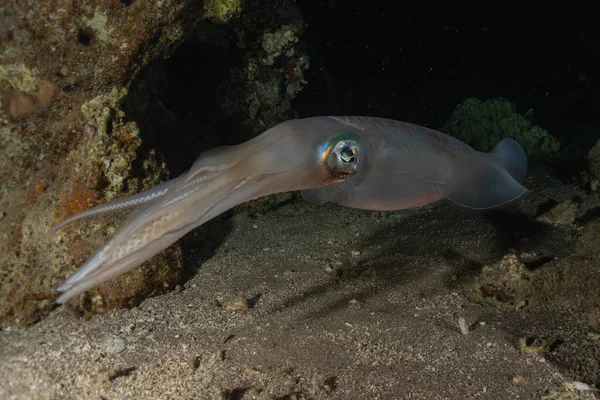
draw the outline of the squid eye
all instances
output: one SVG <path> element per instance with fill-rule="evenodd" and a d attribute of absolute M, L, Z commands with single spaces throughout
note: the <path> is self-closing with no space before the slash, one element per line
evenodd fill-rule
<path fill-rule="evenodd" d="M 352 163 L 355 159 L 355 155 L 353 149 L 350 147 L 345 147 L 340 151 L 339 155 L 340 159 L 345 163 Z"/>
<path fill-rule="evenodd" d="M 362 154 L 362 150 L 360 144 L 355 138 L 348 135 L 338 135 L 328 140 L 328 145 L 322 153 L 321 158 L 324 165 L 332 177 L 336 179 L 343 179 L 358 172 L 358 167 Z"/>

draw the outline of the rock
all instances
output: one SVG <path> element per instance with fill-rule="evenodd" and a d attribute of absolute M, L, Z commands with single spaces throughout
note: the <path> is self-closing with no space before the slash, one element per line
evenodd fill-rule
<path fill-rule="evenodd" d="M 537 221 L 554 225 L 572 225 L 574 222 L 577 215 L 578 209 L 577 205 L 569 200 L 564 202 L 560 203 L 548 211 L 538 217 L 537 216 Z"/>
<path fill-rule="evenodd" d="M 240 297 L 239 297 L 230 302 L 227 306 L 227 310 L 235 312 L 245 312 L 249 310 L 250 308 L 250 304 L 248 300 L 244 298 Z"/>
<path fill-rule="evenodd" d="M 600 333 L 600 308 L 595 309 L 589 313 L 588 318 L 588 324 L 591 329 L 595 332 Z"/>
<path fill-rule="evenodd" d="M 119 337 L 112 337 L 107 339 L 104 343 L 103 348 L 106 353 L 110 354 L 114 354 L 119 353 L 125 350 L 126 346 L 126 343 L 124 339 Z"/>
<path fill-rule="evenodd" d="M 596 191 L 598 189 L 598 185 L 600 181 L 600 139 L 590 150 L 587 157 L 588 159 L 588 164 L 589 176 L 586 176 L 584 180 L 589 181 L 592 191 Z"/>
<path fill-rule="evenodd" d="M 508 305 L 513 307 L 522 306 L 527 299 L 529 281 L 531 275 L 523 263 L 521 263 L 515 254 L 508 254 L 495 264 L 484 266 L 473 284 L 470 294 L 471 299 L 480 303 L 500 306 L 501 305 Z"/>
<path fill-rule="evenodd" d="M 353 310 L 359 310 L 362 308 L 363 304 L 362 302 L 356 299 L 352 299 L 347 302 L 348 309 Z"/>

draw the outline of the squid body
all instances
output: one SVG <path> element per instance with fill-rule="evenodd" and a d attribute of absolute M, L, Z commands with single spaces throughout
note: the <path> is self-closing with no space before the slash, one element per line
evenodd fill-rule
<path fill-rule="evenodd" d="M 354 208 L 377 210 L 397 210 L 415 207 L 444 199 L 464 208 L 484 210 L 505 205 L 520 198 L 528 192 L 521 184 L 527 170 L 527 158 L 520 145 L 512 139 L 504 139 L 489 153 L 478 152 L 459 140 L 428 128 L 394 120 L 365 117 L 314 117 L 284 122 L 237 146 L 221 147 L 202 153 L 189 171 L 148 191 L 100 205 L 85 212 L 72 216 L 53 228 L 55 230 L 77 219 L 125 208 L 134 208 L 111 239 L 57 289 L 62 293 L 56 302 L 61 303 L 133 268 L 155 255 L 190 231 L 238 204 L 274 193 L 300 190 L 304 199 L 315 204 L 330 202 Z"/>

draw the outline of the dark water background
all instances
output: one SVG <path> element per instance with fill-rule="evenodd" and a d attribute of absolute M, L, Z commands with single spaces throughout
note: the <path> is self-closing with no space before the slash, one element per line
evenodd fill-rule
<path fill-rule="evenodd" d="M 503 96 L 515 103 L 520 113 L 534 108 L 535 122 L 559 138 L 565 144 L 591 145 L 600 138 L 600 100 L 597 89 L 600 82 L 600 36 L 594 3 L 559 1 L 452 1 L 430 0 L 411 1 L 351 0 L 301 0 L 297 2 L 309 26 L 303 39 L 308 43 L 312 60 L 308 86 L 296 99 L 295 106 L 302 116 L 325 114 L 366 115 L 389 117 L 438 128 L 446 121 L 455 106 L 469 97 L 487 98 Z"/>

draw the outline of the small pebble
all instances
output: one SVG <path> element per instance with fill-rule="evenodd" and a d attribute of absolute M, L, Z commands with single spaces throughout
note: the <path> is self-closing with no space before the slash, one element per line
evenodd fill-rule
<path fill-rule="evenodd" d="M 588 324 L 592 331 L 599 333 L 600 333 L 600 308 L 597 308 L 589 313 L 588 316 Z"/>
<path fill-rule="evenodd" d="M 240 297 L 230 302 L 227 306 L 227 310 L 237 312 L 241 312 L 248 311 L 250 307 L 249 308 L 249 304 L 248 300 Z"/>
<path fill-rule="evenodd" d="M 261 373 L 260 371 L 254 368 L 248 367 L 247 366 L 244 370 L 245 373 L 251 375 L 260 375 Z"/>
<path fill-rule="evenodd" d="M 286 279 L 293 279 L 296 273 L 292 270 L 285 270 L 283 273 L 283 277 Z"/>
<path fill-rule="evenodd" d="M 354 250 L 352 250 L 351 253 L 352 256 L 356 256 L 355 257 L 360 255 L 361 254 L 360 251 Z"/>
<path fill-rule="evenodd" d="M 466 322 L 465 318 L 461 317 L 460 317 L 458 321 L 458 323 L 460 330 L 463 335 L 465 335 L 469 334 L 469 327 Z"/>
<path fill-rule="evenodd" d="M 362 302 L 356 299 L 352 299 L 348 301 L 348 308 L 352 310 L 358 310 L 362 308 Z"/>
<path fill-rule="evenodd" d="M 570 382 L 566 382 L 564 383 L 565 387 L 569 390 L 574 390 L 588 392 L 595 392 L 599 391 L 594 387 L 589 385 L 583 382 L 576 381 L 572 381 Z"/>
<path fill-rule="evenodd" d="M 116 337 L 118 338 L 110 338 L 105 341 L 104 346 L 106 353 L 110 354 L 114 354 L 122 352 L 125 348 L 126 347 L 126 343 L 124 339 L 122 338 Z"/>
<path fill-rule="evenodd" d="M 518 310 L 522 309 L 523 308 L 528 304 L 527 300 L 521 300 L 515 305 L 515 309 Z"/>
<path fill-rule="evenodd" d="M 534 261 L 539 258 L 540 258 L 540 255 L 536 252 L 530 251 L 532 252 L 522 252 L 519 256 L 519 257 L 523 263 L 524 261 L 525 263 Z"/>
<path fill-rule="evenodd" d="M 593 341 L 599 341 L 600 339 L 600 334 L 592 332 L 589 332 L 587 337 Z"/>
<path fill-rule="evenodd" d="M 186 360 L 186 362 L 190 368 L 190 369 L 195 370 L 199 368 L 200 364 L 200 358 L 196 356 L 191 356 L 193 357 L 188 357 Z"/>

